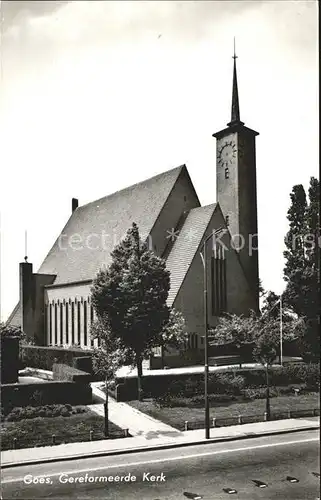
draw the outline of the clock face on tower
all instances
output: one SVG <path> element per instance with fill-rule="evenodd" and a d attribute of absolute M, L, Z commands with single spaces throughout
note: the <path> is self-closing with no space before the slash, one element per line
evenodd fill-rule
<path fill-rule="evenodd" d="M 218 164 L 224 167 L 228 167 L 233 162 L 237 155 L 237 150 L 236 145 L 234 141 L 226 141 L 226 142 L 222 144 L 222 145 L 218 151 Z"/>

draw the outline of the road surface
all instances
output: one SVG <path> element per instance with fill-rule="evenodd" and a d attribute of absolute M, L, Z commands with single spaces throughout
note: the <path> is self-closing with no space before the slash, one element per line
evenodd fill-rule
<path fill-rule="evenodd" d="M 171 449 L 59 462 L 47 464 L 7 468 L 2 470 L 2 498 L 7 499 L 16 498 L 35 499 L 39 498 L 68 499 L 143 500 L 184 500 L 188 499 L 221 500 L 230 497 L 240 500 L 272 500 L 276 499 L 315 500 L 319 498 L 319 478 L 317 474 L 319 470 L 319 431 L 303 431 L 303 432 L 255 438 L 230 442 L 183 447 Z"/>

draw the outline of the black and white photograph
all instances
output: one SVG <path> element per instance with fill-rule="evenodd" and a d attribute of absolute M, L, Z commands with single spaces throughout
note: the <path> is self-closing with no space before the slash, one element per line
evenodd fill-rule
<path fill-rule="evenodd" d="M 1 98 L 0 103 L 0 233 L 1 499 L 208 500 L 320 500 L 320 247 L 319 112 L 319 6 L 317 0 L 38 0 L 0 1 Z"/>

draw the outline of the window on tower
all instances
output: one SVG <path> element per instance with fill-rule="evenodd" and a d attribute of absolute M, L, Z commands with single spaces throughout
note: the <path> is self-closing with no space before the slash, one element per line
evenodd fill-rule
<path fill-rule="evenodd" d="M 229 226 L 229 215 L 227 215 L 225 219 L 226 225 L 227 226 Z"/>
<path fill-rule="evenodd" d="M 211 292 L 212 304 L 212 316 L 219 316 L 226 311 L 227 305 L 226 273 L 226 260 L 224 256 L 224 252 L 218 247 L 211 257 L 211 280 L 212 288 Z"/>
<path fill-rule="evenodd" d="M 228 179 L 229 177 L 229 170 L 227 166 L 225 169 L 225 178 Z"/>

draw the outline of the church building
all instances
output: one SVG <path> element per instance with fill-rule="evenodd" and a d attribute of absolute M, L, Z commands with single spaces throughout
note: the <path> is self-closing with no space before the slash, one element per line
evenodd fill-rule
<path fill-rule="evenodd" d="M 258 133 L 244 125 L 240 118 L 236 65 L 236 56 L 234 56 L 231 119 L 225 128 L 213 134 L 216 139 L 216 202 L 206 206 L 201 205 L 185 164 L 80 207 L 77 199 L 72 199 L 72 210 L 66 225 L 48 253 L 38 271 L 34 273 L 32 264 L 27 261 L 20 263 L 20 300 L 8 320 L 10 324 L 20 326 L 30 340 L 39 345 L 58 346 L 77 345 L 87 350 L 97 344 L 90 337 L 90 326 L 95 317 L 90 294 L 91 283 L 99 269 L 110 264 L 111 258 L 110 254 L 116 244 L 123 238 L 134 221 L 137 225 L 141 236 L 155 253 L 166 260 L 171 285 L 167 304 L 182 312 L 189 335 L 189 348 L 194 349 L 203 349 L 204 313 L 204 261 L 202 255 L 203 244 L 206 239 L 206 255 L 208 314 L 208 327 L 215 327 L 218 317 L 224 313 L 249 314 L 250 310 L 259 311 L 259 294 L 257 220 L 256 162 L 255 139 Z M 216 232 L 215 240 L 209 236 Z"/>

